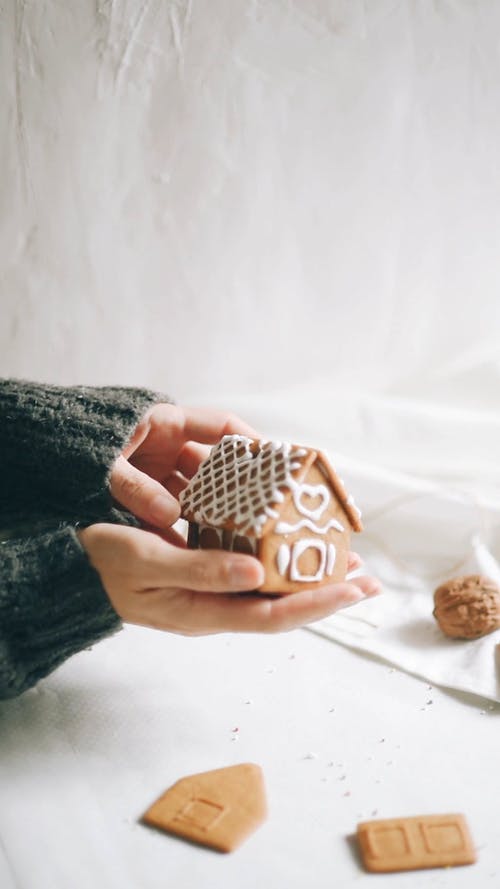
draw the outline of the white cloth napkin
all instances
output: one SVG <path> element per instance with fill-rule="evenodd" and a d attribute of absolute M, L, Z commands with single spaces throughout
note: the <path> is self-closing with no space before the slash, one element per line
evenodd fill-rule
<path fill-rule="evenodd" d="M 463 574 L 482 573 L 500 583 L 500 568 L 493 551 L 499 553 L 500 509 L 471 497 L 413 479 L 345 465 L 342 469 L 351 488 L 361 491 L 366 504 L 365 533 L 353 542 L 364 558 L 369 570 L 383 581 L 384 591 L 381 596 L 344 610 L 312 626 L 313 631 L 361 651 L 369 652 L 434 684 L 464 691 L 500 701 L 500 677 L 498 655 L 500 651 L 500 630 L 477 640 L 452 640 L 444 636 L 433 616 L 433 590 L 444 580 Z"/>

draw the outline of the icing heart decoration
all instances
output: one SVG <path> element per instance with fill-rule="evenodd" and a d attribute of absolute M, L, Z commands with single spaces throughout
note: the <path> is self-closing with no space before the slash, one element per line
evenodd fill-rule
<path fill-rule="evenodd" d="M 294 501 L 297 511 L 308 518 L 315 520 L 320 519 L 330 500 L 330 495 L 328 490 L 325 485 L 313 485 L 303 484 L 298 487 L 294 493 Z"/>

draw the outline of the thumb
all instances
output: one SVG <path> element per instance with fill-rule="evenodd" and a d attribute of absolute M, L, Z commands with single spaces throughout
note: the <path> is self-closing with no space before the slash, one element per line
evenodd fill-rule
<path fill-rule="evenodd" d="M 172 525 L 180 516 L 180 507 L 178 501 L 158 482 L 129 463 L 124 457 L 120 455 L 115 462 L 110 477 L 110 485 L 113 498 L 121 505 L 137 517 L 159 528 Z"/>

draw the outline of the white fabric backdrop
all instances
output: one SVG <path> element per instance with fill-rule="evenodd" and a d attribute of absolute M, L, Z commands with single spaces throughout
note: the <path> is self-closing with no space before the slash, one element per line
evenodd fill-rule
<path fill-rule="evenodd" d="M 500 55 L 497 37 L 500 12 L 491 0 L 439 0 L 435 3 L 386 0 L 210 0 L 210 4 L 179 0 L 132 0 L 30 3 L 8 0 L 2 4 L 0 35 L 0 102 L 1 297 L 0 372 L 66 381 L 143 383 L 165 388 L 180 398 L 220 395 L 232 384 L 241 393 L 294 383 L 319 375 L 343 384 L 418 394 L 422 371 L 432 388 L 431 368 L 496 360 L 500 319 L 499 282 L 500 197 L 498 88 Z"/>
<path fill-rule="evenodd" d="M 147 384 L 173 392 L 177 398 L 216 403 L 238 409 L 270 434 L 327 447 L 346 473 L 369 520 L 359 548 L 388 583 L 387 603 L 370 606 L 396 635 L 397 651 L 382 630 L 360 643 L 337 618 L 322 628 L 342 641 L 372 649 L 423 675 L 429 675 L 428 638 L 402 636 L 398 621 L 407 613 L 412 589 L 417 631 L 429 610 L 433 585 L 457 568 L 478 567 L 474 539 L 498 556 L 500 507 L 498 389 L 500 374 L 500 227 L 499 8 L 491 2 L 328 2 L 213 0 L 209 5 L 187 2 L 27 4 L 11 0 L 3 5 L 1 25 L 1 288 L 0 373 L 67 382 Z M 497 696 L 496 677 L 489 654 L 470 667 L 471 652 L 489 651 L 495 640 L 447 648 L 433 635 L 441 659 L 432 680 Z M 430 483 L 441 493 L 412 498 Z M 403 500 L 399 510 L 386 510 L 393 498 Z"/>

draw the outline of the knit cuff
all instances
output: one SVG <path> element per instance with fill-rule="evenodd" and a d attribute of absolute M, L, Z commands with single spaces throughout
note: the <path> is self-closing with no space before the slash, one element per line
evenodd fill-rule
<path fill-rule="evenodd" d="M 0 381 L 0 415 L 3 425 L 0 443 L 0 462 L 9 472 L 8 490 L 25 505 L 43 498 L 44 505 L 58 510 L 81 511 L 93 516 L 110 508 L 111 500 L 108 485 L 108 475 L 114 461 L 120 453 L 148 408 L 156 403 L 170 401 L 168 397 L 145 389 L 118 387 L 65 387 L 14 380 Z"/>
<path fill-rule="evenodd" d="M 65 527 L 35 538 L 7 541 L 0 546 L 0 698 L 14 697 L 48 674 L 71 655 L 83 649 L 119 628 L 122 623 L 111 605 L 98 574 L 91 565 L 73 528 Z"/>

